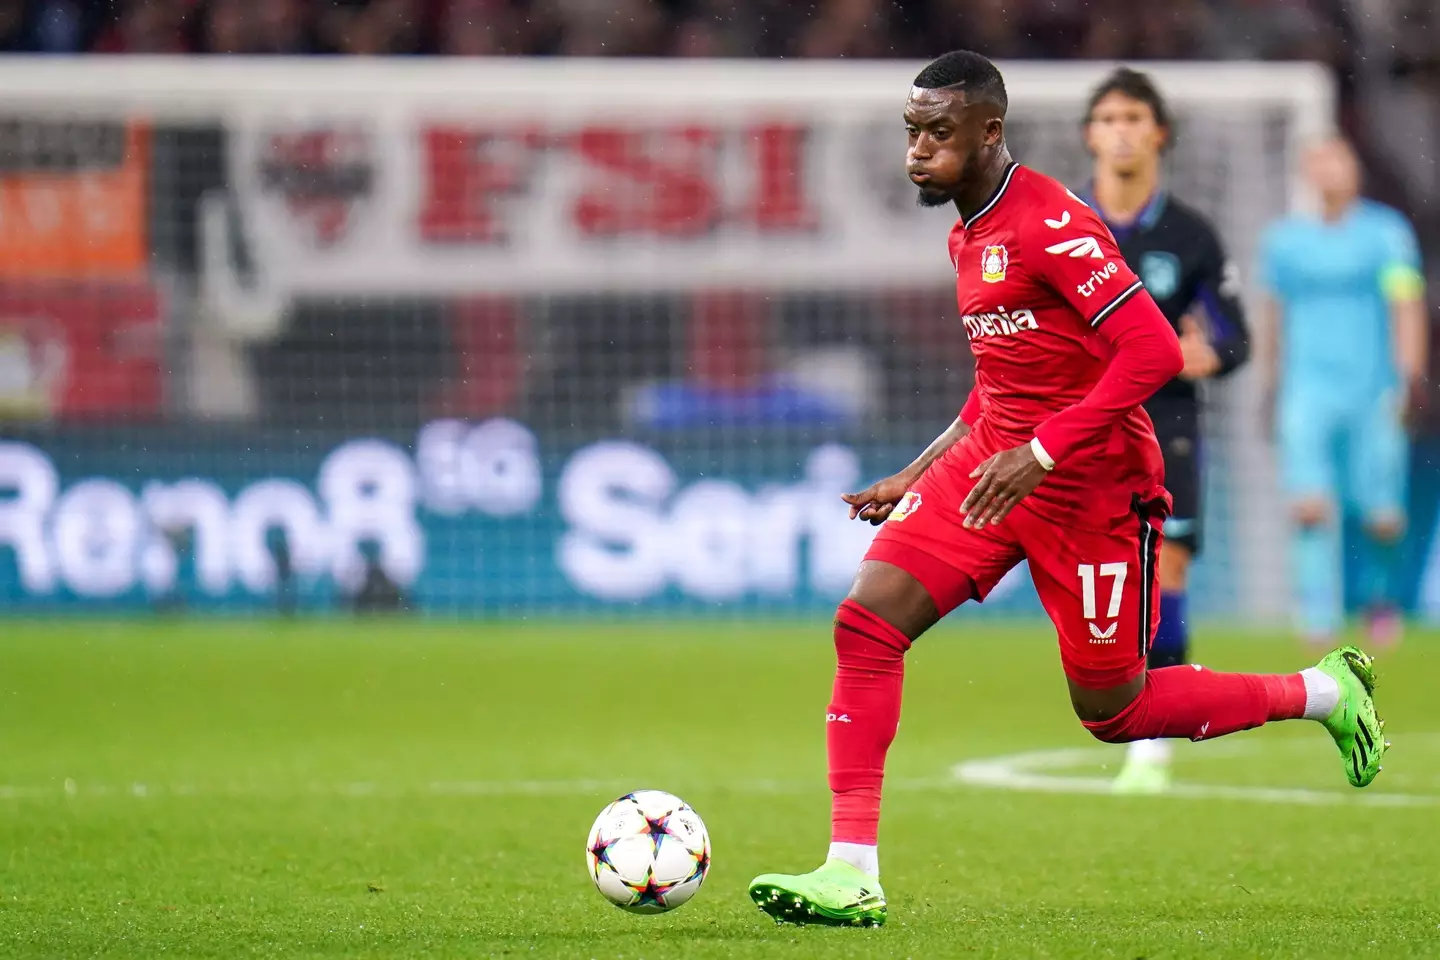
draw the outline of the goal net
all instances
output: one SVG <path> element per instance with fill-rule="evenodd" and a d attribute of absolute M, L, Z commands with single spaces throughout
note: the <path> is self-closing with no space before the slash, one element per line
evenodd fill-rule
<path fill-rule="evenodd" d="M 15 610 L 118 606 L 206 610 L 415 609 L 439 616 L 617 611 L 778 612 L 826 607 L 842 594 L 873 530 L 846 520 L 836 495 L 905 464 L 960 408 L 973 374 L 945 247 L 951 213 L 917 209 L 903 171 L 902 102 L 920 63 L 199 61 L 146 58 L 84 63 L 6 58 L 0 79 L 0 598 Z M 1177 143 L 1167 162 L 1168 188 L 1212 216 L 1247 282 L 1264 224 L 1302 202 L 1292 171 L 1298 145 L 1329 128 L 1334 111 L 1328 75 L 1309 65 L 1149 65 L 1175 110 Z M 1215 617 L 1273 618 L 1284 601 L 1282 538 L 1253 383 L 1244 373 L 1207 396 L 1207 550 L 1197 571 L 1196 610 Z M 1011 94 L 1008 140 L 1017 159 L 1078 187 L 1088 175 L 1078 127 L 1087 93 L 1106 65 L 1002 64 Z M 1023 576 L 1012 579 L 983 615 L 1036 612 Z"/>

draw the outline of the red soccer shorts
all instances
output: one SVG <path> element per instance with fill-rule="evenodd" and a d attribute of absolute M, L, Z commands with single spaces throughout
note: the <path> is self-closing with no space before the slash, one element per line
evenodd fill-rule
<path fill-rule="evenodd" d="M 1056 628 L 1065 674 L 1082 687 L 1101 690 L 1128 682 L 1144 670 L 1147 650 L 1159 621 L 1158 558 L 1166 509 L 1164 501 L 1142 502 L 1136 497 L 1132 514 L 1094 529 L 1042 517 L 1024 500 L 999 524 L 979 530 L 964 529 L 960 506 L 975 482 L 967 477 L 973 466 L 971 456 L 946 456 L 929 469 L 878 531 L 865 559 L 887 562 L 906 570 L 927 589 L 942 617 L 971 597 L 982 602 L 1001 578 L 1025 559 L 1040 600 Z"/>

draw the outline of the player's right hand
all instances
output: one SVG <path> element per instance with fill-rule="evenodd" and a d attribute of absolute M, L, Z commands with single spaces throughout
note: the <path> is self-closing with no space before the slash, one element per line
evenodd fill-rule
<path fill-rule="evenodd" d="M 1196 318 L 1190 315 L 1182 317 L 1179 338 L 1184 365 L 1179 377 L 1186 380 L 1195 381 L 1209 378 L 1219 372 L 1221 365 L 1220 359 L 1204 329 Z"/>
<path fill-rule="evenodd" d="M 842 494 L 841 498 L 850 506 L 849 516 L 851 520 L 858 518 L 877 526 L 887 519 L 904 496 L 914 481 L 904 473 L 891 476 L 879 481 L 863 491 L 851 494 Z"/>

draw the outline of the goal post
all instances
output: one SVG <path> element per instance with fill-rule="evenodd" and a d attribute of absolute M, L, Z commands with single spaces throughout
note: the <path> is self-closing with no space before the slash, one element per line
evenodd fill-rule
<path fill-rule="evenodd" d="M 918 209 L 903 171 L 902 105 L 917 62 L 15 58 L 0 60 L 0 145 L 12 159 L 0 176 L 0 404 L 11 440 L 0 471 L 51 470 L 0 548 L 0 596 L 29 603 L 144 603 L 182 591 L 197 609 L 267 606 L 288 568 L 306 604 L 355 593 L 367 564 L 426 610 L 440 615 L 646 608 L 733 612 L 817 607 L 834 601 L 870 534 L 825 512 L 838 487 L 873 476 L 954 415 L 970 382 L 968 346 L 954 309 L 948 211 Z M 1176 143 L 1165 164 L 1168 188 L 1212 217 L 1251 292 L 1258 238 L 1269 220 L 1307 204 L 1293 168 L 1300 145 L 1333 129 L 1336 91 L 1328 72 L 1316 64 L 1144 63 L 1174 108 Z M 1249 370 L 1207 395 L 1208 551 L 1196 571 L 1198 612 L 1271 621 L 1284 612 L 1283 524 Z M 1078 127 L 1089 91 L 1113 64 L 1002 62 L 1011 104 L 1006 129 L 1015 158 L 1078 188 L 1088 175 Z M 275 532 L 308 541 L 276 559 Z M 104 543 L 100 558 L 69 554 L 81 541 Z M 601 515 L 618 507 L 632 528 Z"/>

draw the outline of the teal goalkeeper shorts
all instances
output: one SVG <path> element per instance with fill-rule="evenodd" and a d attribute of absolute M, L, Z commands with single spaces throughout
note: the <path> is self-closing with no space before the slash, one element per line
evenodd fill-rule
<path fill-rule="evenodd" d="M 1391 390 L 1360 400 L 1315 392 L 1284 397 L 1279 412 L 1278 433 L 1281 474 L 1287 495 L 1294 500 L 1318 496 L 1351 509 L 1364 518 L 1404 517 L 1410 449 L 1403 423 L 1398 392 Z"/>

